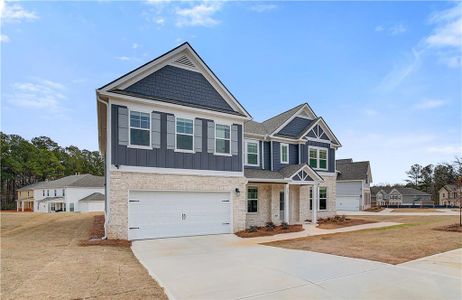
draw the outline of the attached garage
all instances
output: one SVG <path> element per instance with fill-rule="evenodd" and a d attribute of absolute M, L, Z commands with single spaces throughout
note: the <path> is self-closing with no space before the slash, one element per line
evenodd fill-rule
<path fill-rule="evenodd" d="M 232 220 L 231 197 L 230 193 L 198 192 L 171 192 L 149 191 L 129 191 L 128 216 L 128 236 L 129 240 L 162 238 L 188 236 L 215 234 L 232 233 Z"/>
<path fill-rule="evenodd" d="M 357 196 L 337 196 L 336 200 L 337 206 L 336 204 L 337 210 L 348 211 L 359 211 L 360 209 L 360 198 Z"/>

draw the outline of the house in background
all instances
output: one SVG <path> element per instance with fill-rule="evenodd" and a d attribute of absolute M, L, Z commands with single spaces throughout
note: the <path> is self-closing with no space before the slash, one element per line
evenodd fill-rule
<path fill-rule="evenodd" d="M 336 161 L 337 178 L 336 187 L 336 206 L 337 210 L 350 211 L 357 211 L 366 209 L 371 207 L 371 198 L 370 185 L 372 181 L 372 175 L 369 161 L 353 162 L 353 159 L 341 159 Z"/>
<path fill-rule="evenodd" d="M 106 234 L 109 238 L 138 239 L 230 233 L 242 230 L 252 225 L 262 226 L 267 222 L 301 223 L 308 219 L 316 221 L 317 215 L 326 216 L 335 214 L 335 152 L 341 145 L 322 117 L 317 116 L 308 104 L 304 103 L 261 123 L 252 121 L 249 114 L 187 42 L 160 56 L 97 90 L 98 127 L 100 151 L 105 156 L 107 197 L 106 218 Z"/>
<path fill-rule="evenodd" d="M 375 197 L 376 205 L 379 206 L 384 206 L 388 205 L 399 206 L 403 205 L 406 206 L 411 206 L 432 205 L 434 204 L 431 197 L 431 194 L 420 191 L 413 188 L 403 187 L 372 187 L 371 190 L 373 197 Z"/>
<path fill-rule="evenodd" d="M 439 205 L 450 206 L 454 206 L 459 204 L 460 198 L 461 196 L 462 198 L 462 186 L 458 189 L 456 185 L 452 184 L 448 184 L 443 187 L 439 190 Z"/>
<path fill-rule="evenodd" d="M 17 206 L 17 211 L 33 211 L 34 209 L 34 189 L 38 186 L 44 182 L 38 182 L 23 187 L 17 190 L 17 198 L 16 202 Z"/>
<path fill-rule="evenodd" d="M 83 174 L 81 175 L 73 175 L 61 178 L 57 180 L 41 182 L 27 186 L 18 191 L 18 211 L 19 209 L 19 202 L 23 206 L 37 212 L 62 212 L 60 211 L 76 212 L 104 211 L 105 206 L 104 191 L 104 176 L 96 176 L 89 174 Z M 19 195 L 19 193 L 28 193 L 28 198 L 19 198 L 19 197 L 26 197 L 25 194 Z"/>

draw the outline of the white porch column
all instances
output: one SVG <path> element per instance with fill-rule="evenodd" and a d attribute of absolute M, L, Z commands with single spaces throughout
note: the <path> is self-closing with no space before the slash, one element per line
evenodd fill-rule
<path fill-rule="evenodd" d="M 19 211 L 19 207 L 20 201 L 19 200 L 15 201 L 17 202 L 17 211 Z"/>
<path fill-rule="evenodd" d="M 319 196 L 319 186 L 317 183 L 313 185 L 313 190 L 312 209 L 312 224 L 317 224 L 317 215 Z"/>
<path fill-rule="evenodd" d="M 24 201 L 21 201 L 22 211 L 23 213 L 24 211 Z"/>
<path fill-rule="evenodd" d="M 289 207 L 290 209 L 289 201 L 290 197 L 289 196 L 289 184 L 285 184 L 284 187 L 284 223 L 285 221 L 288 225 L 290 221 L 289 216 Z"/>

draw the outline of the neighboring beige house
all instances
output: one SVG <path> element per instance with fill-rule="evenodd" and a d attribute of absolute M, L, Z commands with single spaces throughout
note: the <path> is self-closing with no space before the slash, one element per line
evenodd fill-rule
<path fill-rule="evenodd" d="M 456 186 L 457 185 L 449 184 L 442 187 L 439 191 L 439 205 L 452 206 L 454 206 L 459 204 L 459 200 L 462 195 L 462 188 L 461 186 L 458 190 Z"/>
<path fill-rule="evenodd" d="M 17 201 L 16 199 L 17 207 L 17 211 L 33 211 L 34 205 L 34 189 L 38 187 L 39 185 L 43 183 L 44 182 L 38 182 L 23 187 L 17 190 Z"/>
<path fill-rule="evenodd" d="M 385 187 L 381 188 L 377 187 L 373 187 L 371 190 L 375 200 L 377 206 L 395 205 L 398 206 L 403 205 L 410 206 L 433 205 L 433 202 L 430 194 L 412 188 L 402 187 Z"/>

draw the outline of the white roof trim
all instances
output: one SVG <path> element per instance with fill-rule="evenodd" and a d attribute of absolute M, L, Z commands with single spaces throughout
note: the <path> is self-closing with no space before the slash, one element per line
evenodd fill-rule
<path fill-rule="evenodd" d="M 300 171 L 305 170 L 312 179 L 314 177 L 320 181 L 324 181 L 324 179 L 307 165 L 305 164 L 304 166 L 300 167 L 297 171 L 292 174 L 290 178 L 285 178 L 288 180 L 292 180 L 292 177 L 298 174 Z"/>
<path fill-rule="evenodd" d="M 270 136 L 274 136 L 276 134 L 281 130 L 296 117 L 303 111 L 306 110 L 308 113 L 308 115 L 312 115 L 313 119 L 317 118 L 317 116 L 311 108 L 307 103 L 304 103 L 302 107 L 290 117 L 284 123 L 271 133 L 270 132 Z"/>
<path fill-rule="evenodd" d="M 107 92 L 112 89 L 117 88 L 124 88 L 138 81 L 165 66 L 170 64 L 177 66 L 174 62 L 182 57 L 186 55 L 202 74 L 232 108 L 245 116 L 249 119 L 251 119 L 251 117 L 245 109 L 234 97 L 221 82 L 205 64 L 188 43 L 184 43 L 184 44 L 170 51 L 145 65 L 105 86 L 97 91 L 102 92 Z"/>

